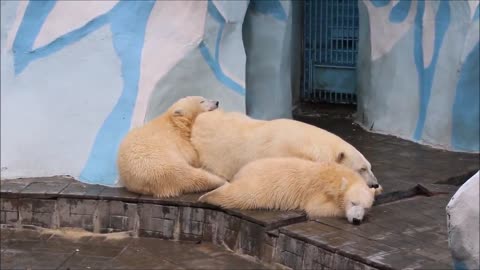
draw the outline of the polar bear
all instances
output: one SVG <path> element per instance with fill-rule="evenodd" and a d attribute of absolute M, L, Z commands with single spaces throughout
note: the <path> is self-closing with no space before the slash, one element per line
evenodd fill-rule
<path fill-rule="evenodd" d="M 213 101 L 197 96 L 189 96 L 179 100 L 174 104 L 162 115 L 152 120 L 142 127 L 131 130 L 122 141 L 119 149 L 117 163 L 121 182 L 129 191 L 159 197 L 170 197 L 179 195 L 183 193 L 211 190 L 224 184 L 225 180 L 204 170 L 199 168 L 198 155 L 190 142 L 191 130 L 192 125 L 198 115 L 208 111 L 215 110 L 218 106 L 218 101 Z"/>
<path fill-rule="evenodd" d="M 345 216 L 349 222 L 357 225 L 361 223 L 366 213 L 371 207 L 374 201 L 375 189 L 369 187 L 358 173 L 345 166 L 331 162 L 319 163 L 297 158 L 290 158 L 267 158 L 254 161 L 242 168 L 234 177 L 231 182 L 205 194 L 199 198 L 199 201 L 227 208 L 254 209 L 304 210 L 311 219 L 330 216 Z"/>
<path fill-rule="evenodd" d="M 201 165 L 207 170 L 228 180 L 246 164 L 257 159 L 272 157 L 294 157 L 314 161 L 330 161 L 345 165 L 359 173 L 370 187 L 377 188 L 377 194 L 381 192 L 378 182 L 371 169 L 371 165 L 365 157 L 354 147 L 339 137 L 323 129 L 294 120 L 282 119 L 269 121 L 257 120 L 236 112 L 225 112 L 217 110 L 200 115 L 193 125 L 191 141 L 198 153 Z"/>

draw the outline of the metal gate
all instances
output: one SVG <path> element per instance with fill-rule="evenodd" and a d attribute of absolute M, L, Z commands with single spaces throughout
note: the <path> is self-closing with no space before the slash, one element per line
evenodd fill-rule
<path fill-rule="evenodd" d="M 306 0 L 304 8 L 304 61 L 302 98 L 304 101 L 334 103 L 356 104 L 355 83 L 356 85 L 355 70 L 358 44 L 358 11 L 357 0 Z"/>

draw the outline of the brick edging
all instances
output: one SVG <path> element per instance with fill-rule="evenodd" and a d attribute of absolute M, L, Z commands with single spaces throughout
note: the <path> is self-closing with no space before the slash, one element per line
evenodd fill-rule
<path fill-rule="evenodd" d="M 312 269 L 318 267 L 341 269 L 377 269 L 360 260 L 349 258 L 343 254 L 332 252 L 321 246 L 316 246 L 299 237 L 284 233 L 279 228 L 292 224 L 305 221 L 305 217 L 297 217 L 271 225 L 260 224 L 232 211 L 224 210 L 213 207 L 204 208 L 199 205 L 176 205 L 141 201 L 133 202 L 116 198 L 110 200 L 100 199 L 82 199 L 70 196 L 27 196 L 20 194 L 13 196 L 2 193 L 0 197 L 1 201 L 1 223 L 13 225 L 33 225 L 47 228 L 76 227 L 99 233 L 131 231 L 133 235 L 145 237 L 154 237 L 164 239 L 186 241 L 207 241 L 229 249 L 236 253 L 251 256 L 265 264 L 289 267 L 295 269 Z M 376 266 L 381 269 L 388 268 Z"/>

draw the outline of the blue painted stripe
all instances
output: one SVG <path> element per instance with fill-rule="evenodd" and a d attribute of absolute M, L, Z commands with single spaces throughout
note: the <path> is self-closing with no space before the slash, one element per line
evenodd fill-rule
<path fill-rule="evenodd" d="M 242 95 L 245 95 L 245 89 L 240 85 L 224 74 L 218 62 L 215 61 L 215 60 L 210 53 L 204 42 L 202 41 L 199 46 L 200 51 L 202 55 L 214 74 L 217 79 L 223 84 L 229 88 Z"/>
<path fill-rule="evenodd" d="M 124 0 L 117 4 L 111 14 L 110 19 L 114 45 L 116 51 L 121 61 L 124 84 L 122 93 L 117 103 L 99 131 L 93 146 L 88 160 L 80 176 L 83 181 L 104 184 L 113 184 L 118 177 L 118 173 L 116 165 L 116 160 L 119 146 L 123 138 L 130 129 L 132 115 L 138 91 L 138 86 L 140 75 L 141 56 L 143 47 L 147 22 L 154 5 L 155 1 L 151 0 L 147 1 L 130 1 Z"/>
<path fill-rule="evenodd" d="M 92 20 L 85 25 L 78 29 L 72 31 L 58 38 L 52 42 L 44 46 L 32 51 L 28 55 L 28 62 L 31 62 L 37 59 L 45 57 L 54 53 L 80 40 L 84 37 L 98 29 L 108 23 L 108 13 L 100 16 Z"/>
<path fill-rule="evenodd" d="M 212 1 L 213 0 L 208 0 L 208 4 L 207 6 L 209 15 L 213 17 L 217 22 L 222 23 L 222 22 L 225 23 L 225 19 L 223 16 L 219 11 L 215 5 Z"/>
<path fill-rule="evenodd" d="M 414 134 L 414 140 L 418 141 L 422 136 L 426 119 L 426 115 L 430 98 L 432 85 L 438 59 L 439 52 L 446 32 L 450 23 L 450 6 L 449 1 L 441 1 L 435 19 L 435 37 L 432 61 L 428 67 L 424 69 L 423 62 L 423 49 L 422 42 L 424 3 L 423 1 L 418 1 L 417 15 L 415 21 L 415 51 L 414 56 L 417 69 L 419 75 L 420 103 L 419 114 L 416 127 Z"/>
<path fill-rule="evenodd" d="M 227 87 L 242 95 L 245 95 L 245 89 L 240 85 L 224 74 L 219 63 L 219 55 L 220 45 L 226 21 L 211 0 L 208 0 L 208 13 L 213 19 L 219 23 L 219 30 L 217 34 L 215 45 L 215 54 L 213 58 L 211 54 L 206 45 L 203 41 L 199 44 L 199 49 L 204 59 L 211 69 L 217 79 L 218 80 Z"/>
<path fill-rule="evenodd" d="M 480 5 L 478 5 L 475 12 L 473 17 L 472 20 L 474 21 L 479 20 L 479 15 Z"/>
<path fill-rule="evenodd" d="M 208 12 L 210 16 L 216 20 L 219 24 L 219 32 L 218 30 L 215 46 L 215 61 L 219 63 L 219 58 L 220 44 L 222 37 L 226 21 L 221 14 L 215 5 L 212 1 L 213 0 L 209 0 L 208 3 Z"/>
<path fill-rule="evenodd" d="M 253 10 L 260 13 L 269 15 L 278 20 L 282 21 L 286 21 L 287 19 L 287 15 L 282 5 L 279 0 L 251 0 L 249 4 L 249 7 Z"/>
<path fill-rule="evenodd" d="M 480 152 L 479 140 L 480 128 L 479 124 L 480 122 L 480 106 L 479 102 L 480 98 L 480 81 L 479 77 L 480 69 L 478 60 L 480 56 L 479 49 L 479 45 L 478 41 L 476 45 L 466 58 L 459 75 L 459 80 L 456 87 L 456 94 L 452 111 L 452 146 L 457 150 Z"/>
<path fill-rule="evenodd" d="M 453 269 L 456 270 L 467 270 L 469 269 L 463 261 L 460 261 L 456 259 L 453 259 L 453 263 L 454 265 Z"/>
<path fill-rule="evenodd" d="M 407 18 L 409 11 L 411 7 L 411 0 L 400 0 L 392 9 L 389 15 L 389 21 L 394 23 L 398 23 L 402 22 Z"/>
<path fill-rule="evenodd" d="M 390 0 L 371 0 L 371 3 L 376 7 L 383 7 L 389 4 L 390 2 Z"/>
<path fill-rule="evenodd" d="M 420 107 L 419 112 L 421 111 L 421 107 L 423 106 L 422 102 L 424 103 L 422 94 L 424 93 L 423 89 L 424 73 L 423 46 L 423 21 L 424 7 L 425 3 L 422 1 L 417 1 L 417 8 L 414 26 L 414 60 L 418 76 L 418 86 L 420 93 Z M 417 127 L 413 134 L 414 140 L 418 140 L 422 134 L 418 132 L 420 131 L 418 126 L 420 123 L 418 117 L 417 120 Z"/>
<path fill-rule="evenodd" d="M 14 41 L 12 47 L 14 59 L 14 69 L 16 75 L 22 72 L 32 59 L 31 52 L 34 43 L 48 15 L 54 7 L 57 2 L 54 0 L 49 0 L 45 1 L 29 1 Z"/>

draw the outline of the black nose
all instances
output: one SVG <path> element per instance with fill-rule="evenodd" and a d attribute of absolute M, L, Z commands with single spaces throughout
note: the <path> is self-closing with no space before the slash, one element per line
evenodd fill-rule
<path fill-rule="evenodd" d="M 354 217 L 352 221 L 353 225 L 360 225 L 361 221 L 360 219 L 355 218 Z"/>
<path fill-rule="evenodd" d="M 217 107 L 219 105 L 219 101 L 216 101 L 215 104 Z"/>
<path fill-rule="evenodd" d="M 376 189 L 380 186 L 378 184 L 373 184 L 371 187 Z"/>

